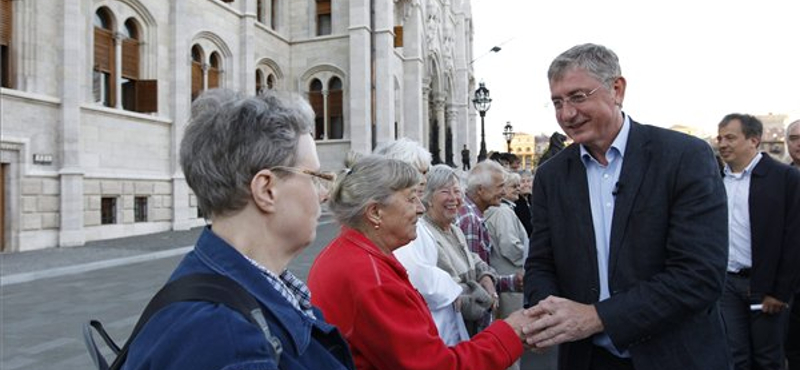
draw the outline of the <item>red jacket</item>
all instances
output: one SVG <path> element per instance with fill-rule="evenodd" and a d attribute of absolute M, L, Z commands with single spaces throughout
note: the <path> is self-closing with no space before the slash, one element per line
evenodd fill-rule
<path fill-rule="evenodd" d="M 510 326 L 502 320 L 496 322 L 470 340 L 448 348 L 440 338 L 429 310 L 424 300 L 409 282 L 406 271 L 393 255 L 386 255 L 362 234 L 355 230 L 344 227 L 339 237 L 335 239 L 319 254 L 310 270 L 308 284 L 312 294 L 312 303 L 323 311 L 326 321 L 338 326 L 351 348 L 357 369 L 363 370 L 374 369 L 397 370 L 435 369 L 440 370 L 453 369 L 500 370 L 509 367 L 523 352 L 522 342 Z"/>

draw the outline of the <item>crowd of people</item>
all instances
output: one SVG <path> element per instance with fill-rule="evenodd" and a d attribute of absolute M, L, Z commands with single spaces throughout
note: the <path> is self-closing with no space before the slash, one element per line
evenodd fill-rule
<path fill-rule="evenodd" d="M 471 166 L 466 146 L 461 168 L 431 163 L 431 154 L 419 143 L 404 138 L 380 144 L 372 153 L 349 153 L 344 170 L 335 175 L 322 172 L 312 136 L 313 111 L 305 100 L 293 95 L 270 91 L 253 97 L 222 90 L 208 91 L 193 103 L 192 117 L 180 147 L 180 161 L 186 180 L 210 222 L 195 246 L 174 271 L 171 280 L 192 274 L 220 274 L 238 283 L 261 304 L 270 331 L 280 342 L 280 352 L 259 329 L 231 308 L 203 301 L 179 302 L 162 309 L 145 325 L 130 347 L 125 369 L 519 369 L 523 351 L 543 352 L 558 346 L 558 368 L 571 370 L 650 369 L 785 369 L 787 358 L 792 370 L 798 368 L 800 272 L 800 171 L 757 151 L 763 129 L 757 118 L 746 114 L 728 114 L 719 123 L 719 155 L 722 171 L 709 144 L 687 135 L 637 122 L 622 109 L 627 83 L 615 53 L 602 45 L 582 43 L 555 57 L 547 73 L 556 119 L 566 135 L 554 135 L 548 155 L 535 171 L 521 168 L 517 157 L 499 154 Z M 305 283 L 291 274 L 286 267 L 313 240 L 323 200 L 341 226 L 341 232 L 317 255 Z M 789 125 L 786 138 L 794 168 L 800 166 L 800 123 Z"/>

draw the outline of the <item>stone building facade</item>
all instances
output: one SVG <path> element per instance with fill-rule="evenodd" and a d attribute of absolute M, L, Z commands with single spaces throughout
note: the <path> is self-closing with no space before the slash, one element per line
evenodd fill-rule
<path fill-rule="evenodd" d="M 438 161 L 452 162 L 454 149 L 466 144 L 475 153 L 475 114 L 468 98 L 476 86 L 471 66 L 473 33 L 469 0 L 63 0 L 0 0 L 0 234 L 0 246 L 4 252 L 81 245 L 88 241 L 194 227 L 205 223 L 177 162 L 178 149 L 193 97 L 206 89 L 221 87 L 251 93 L 268 88 L 294 91 L 308 97 L 317 114 L 314 133 L 324 169 L 339 170 L 347 151 L 369 152 L 377 143 L 405 136 L 423 143 Z"/>

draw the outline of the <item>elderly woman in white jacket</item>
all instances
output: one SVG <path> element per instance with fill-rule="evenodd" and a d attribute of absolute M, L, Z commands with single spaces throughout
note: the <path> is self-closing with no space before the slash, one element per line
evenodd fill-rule
<path fill-rule="evenodd" d="M 406 269 L 411 283 L 419 292 L 426 302 L 433 318 L 440 336 L 447 346 L 452 346 L 469 339 L 460 310 L 458 299 L 462 292 L 462 287 L 454 281 L 448 273 L 437 267 L 438 254 L 436 245 L 430 233 L 419 221 L 417 227 L 417 238 L 407 245 L 399 248 L 393 252 L 395 256 Z M 431 163 L 431 154 L 416 142 L 403 138 L 398 140 L 386 142 L 378 146 L 373 154 L 403 161 L 412 165 L 422 174 L 422 180 L 418 189 L 418 196 L 421 198 L 427 182 L 427 176 Z"/>

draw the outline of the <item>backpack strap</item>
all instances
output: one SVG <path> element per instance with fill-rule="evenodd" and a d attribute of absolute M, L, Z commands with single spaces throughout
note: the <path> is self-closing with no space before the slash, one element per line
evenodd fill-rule
<path fill-rule="evenodd" d="M 222 304 L 240 313 L 251 323 L 259 327 L 275 353 L 276 363 L 279 363 L 282 347 L 280 340 L 271 333 L 259 303 L 239 284 L 227 277 L 217 274 L 191 274 L 168 283 L 158 292 L 148 304 L 134 328 L 132 333 L 109 369 L 117 369 L 121 368 L 127 357 L 129 347 L 139 332 L 153 315 L 163 308 L 175 302 L 192 301 L 204 301 Z"/>

